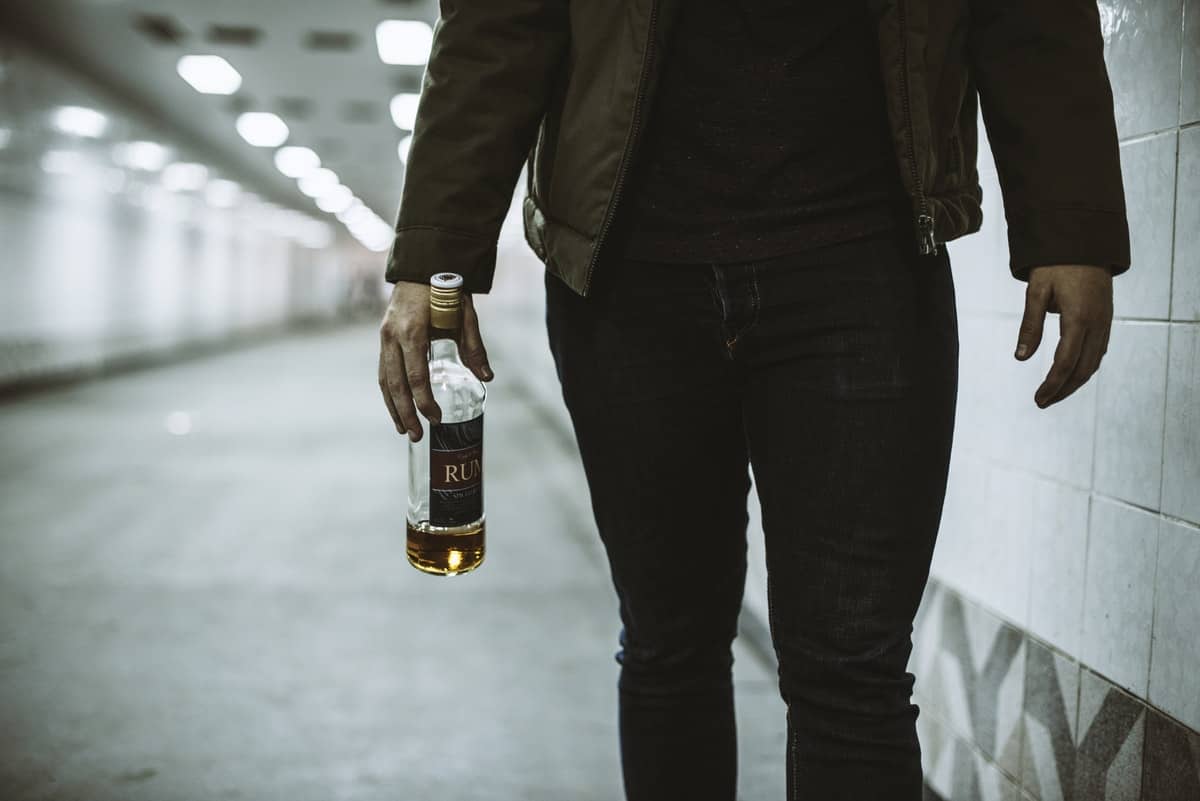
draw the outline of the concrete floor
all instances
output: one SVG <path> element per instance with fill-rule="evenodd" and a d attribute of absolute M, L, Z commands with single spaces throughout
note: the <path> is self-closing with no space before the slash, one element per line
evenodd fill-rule
<path fill-rule="evenodd" d="M 479 572 L 449 579 L 430 578 L 408 567 L 404 554 L 405 447 L 387 418 L 375 385 L 374 324 L 281 341 L 165 368 L 113 377 L 0 405 L 0 799 L 153 800 L 197 799 L 582 801 L 621 798 L 616 726 L 616 604 L 592 521 L 577 454 L 526 398 L 515 365 L 493 352 L 498 379 L 489 389 L 487 433 L 488 558 Z M 772 673 L 740 644 L 736 660 L 742 799 L 783 799 L 784 715 Z"/>

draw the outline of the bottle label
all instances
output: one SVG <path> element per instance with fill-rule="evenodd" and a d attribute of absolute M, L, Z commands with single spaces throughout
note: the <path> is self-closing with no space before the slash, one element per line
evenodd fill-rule
<path fill-rule="evenodd" d="M 457 526 L 474 522 L 483 516 L 482 454 L 483 414 L 464 422 L 430 425 L 430 524 L 437 526 Z"/>

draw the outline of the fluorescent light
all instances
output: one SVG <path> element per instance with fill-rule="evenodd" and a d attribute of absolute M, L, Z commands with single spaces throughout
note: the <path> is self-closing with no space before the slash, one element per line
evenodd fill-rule
<path fill-rule="evenodd" d="M 178 74 L 197 91 L 205 94 L 230 95 L 236 92 L 242 84 L 242 76 L 230 63 L 220 56 L 212 55 L 189 55 L 181 57 L 177 65 Z"/>
<path fill-rule="evenodd" d="M 237 130 L 244 140 L 253 146 L 260 147 L 277 147 L 287 140 L 290 132 L 285 122 L 275 114 L 266 112 L 246 112 L 239 116 L 236 124 Z"/>
<path fill-rule="evenodd" d="M 427 63 L 431 52 L 433 39 L 433 30 L 426 22 L 414 20 L 387 20 L 377 25 L 376 34 L 377 45 L 380 57 L 385 64 L 419 66 Z"/>
<path fill-rule="evenodd" d="M 300 178 L 319 168 L 321 164 L 319 156 L 311 149 L 304 147 L 289 146 L 281 148 L 275 153 L 275 164 L 281 173 L 292 178 Z"/>
<path fill-rule="evenodd" d="M 350 189 L 342 185 L 338 185 L 320 194 L 316 199 L 317 206 L 323 211 L 330 213 L 339 213 L 351 207 L 355 201 L 354 195 Z"/>
<path fill-rule="evenodd" d="M 347 226 L 356 237 L 363 238 L 370 238 L 389 237 L 393 236 L 393 231 L 391 227 L 379 220 L 373 220 L 368 222 Z"/>
<path fill-rule="evenodd" d="M 177 163 L 167 166 L 163 172 L 162 179 L 164 188 L 173 192 L 181 192 L 196 191 L 204 187 L 208 179 L 208 168 L 201 164 L 189 163 Z"/>
<path fill-rule="evenodd" d="M 339 198 L 331 196 L 322 196 L 315 200 L 316 206 L 322 211 L 335 214 L 339 211 L 347 207 L 346 202 Z"/>
<path fill-rule="evenodd" d="M 374 216 L 372 212 L 368 209 L 356 207 L 347 213 L 342 221 L 346 226 L 352 230 L 369 222 Z"/>
<path fill-rule="evenodd" d="M 228 180 L 221 179 L 210 182 L 206 188 L 206 203 L 215 208 L 230 208 L 236 205 L 241 193 L 241 189 L 238 183 Z"/>
<path fill-rule="evenodd" d="M 12 131 L 10 128 L 0 127 L 0 149 L 4 149 L 10 144 L 12 137 Z"/>
<path fill-rule="evenodd" d="M 300 190 L 306 195 L 312 198 L 318 197 L 339 184 L 340 180 L 332 170 L 322 168 L 314 171 L 303 177 L 298 182 Z"/>
<path fill-rule="evenodd" d="M 161 145 L 151 141 L 135 141 L 115 145 L 113 149 L 113 161 L 123 167 L 151 172 L 156 172 L 163 169 L 167 162 L 169 157 L 167 149 Z"/>
<path fill-rule="evenodd" d="M 59 131 L 71 135 L 89 138 L 100 138 L 108 127 L 108 118 L 103 114 L 93 109 L 74 106 L 67 106 L 58 109 L 54 115 L 53 124 Z"/>
<path fill-rule="evenodd" d="M 357 198 L 353 198 L 352 202 L 341 211 L 335 212 L 337 219 L 343 223 L 347 223 L 357 213 L 365 207 L 361 200 Z"/>
<path fill-rule="evenodd" d="M 410 133 L 399 141 L 398 152 L 399 158 L 402 163 L 407 164 L 408 157 L 412 142 L 413 137 Z"/>
<path fill-rule="evenodd" d="M 414 130 L 417 111 L 420 95 L 415 93 L 402 93 L 395 96 L 390 103 L 391 115 L 396 126 L 402 129 L 410 131 Z"/>
<path fill-rule="evenodd" d="M 369 249 L 376 252 L 382 252 L 387 250 L 391 247 L 394 240 L 394 233 L 391 227 L 387 225 L 380 220 L 376 219 L 377 224 L 373 224 L 365 227 L 361 226 L 351 229 L 352 235 L 362 244 Z"/>
<path fill-rule="evenodd" d="M 40 166 L 45 173 L 60 175 L 69 175 L 78 172 L 83 163 L 83 158 L 77 151 L 61 150 L 52 150 L 44 153 L 40 161 Z"/>

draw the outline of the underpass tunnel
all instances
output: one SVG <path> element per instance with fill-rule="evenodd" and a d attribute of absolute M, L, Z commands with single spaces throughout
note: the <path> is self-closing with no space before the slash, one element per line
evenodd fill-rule
<path fill-rule="evenodd" d="M 488 552 L 479 571 L 440 579 L 412 570 L 404 553 L 409 444 L 396 432 L 378 388 L 379 325 L 393 286 L 384 280 L 423 80 L 440 11 L 462 5 L 431 0 L 0 0 L 0 799 L 182 799 L 608 801 L 623 798 L 617 712 L 619 609 L 574 435 L 547 341 L 544 262 L 526 242 L 523 171 L 499 235 L 494 288 L 473 298 L 496 379 L 487 385 L 485 480 Z M 960 343 L 953 457 L 928 586 L 914 625 L 911 661 L 926 797 L 935 801 L 1197 801 L 1200 788 L 1200 0 L 1102 0 L 1095 4 L 1111 88 L 1133 263 L 1113 280 L 1111 338 L 1100 370 L 1064 401 L 1040 410 L 1032 397 L 1054 362 L 1060 316 L 1047 316 L 1041 346 L 1027 362 L 1013 359 L 1028 287 L 1010 274 L 1010 220 L 989 135 L 1005 120 L 978 116 L 981 229 L 949 243 Z M 770 624 L 761 508 L 749 493 L 749 572 L 734 653 L 739 801 L 784 799 L 787 727 Z M 898 2 L 871 8 L 969 7 L 974 20 L 993 20 L 1016 4 Z M 1039 53 L 1062 44 L 1033 34 L 1014 45 Z M 1032 26 L 1051 5 L 1019 4 Z M 629 442 L 629 460 L 641 459 L 655 443 Z M 1068 92 L 1054 106 L 1076 109 Z"/>

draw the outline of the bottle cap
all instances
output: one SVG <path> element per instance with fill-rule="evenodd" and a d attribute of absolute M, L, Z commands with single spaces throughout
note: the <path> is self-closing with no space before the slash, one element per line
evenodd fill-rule
<path fill-rule="evenodd" d="M 464 282 L 461 275 L 449 272 L 433 274 L 430 280 L 430 324 L 433 328 L 453 330 L 459 328 L 461 313 L 461 288 Z"/>
<path fill-rule="evenodd" d="M 450 272 L 442 272 L 433 275 L 430 280 L 431 286 L 441 289 L 457 289 L 463 286 L 464 281 L 461 275 Z"/>

